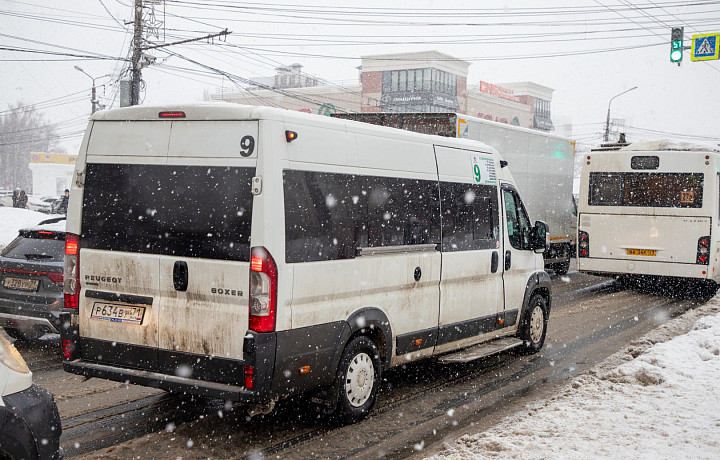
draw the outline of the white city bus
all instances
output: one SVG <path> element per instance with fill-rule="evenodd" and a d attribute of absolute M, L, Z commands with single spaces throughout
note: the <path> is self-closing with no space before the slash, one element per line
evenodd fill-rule
<path fill-rule="evenodd" d="M 580 190 L 578 225 L 578 268 L 582 272 L 642 279 L 646 277 L 665 277 L 706 280 L 708 287 L 716 286 L 719 277 L 718 266 L 719 231 L 713 231 L 718 224 L 719 202 L 718 168 L 720 164 L 720 152 L 703 146 L 665 141 L 648 141 L 634 143 L 615 151 L 591 152 L 584 156 Z"/>

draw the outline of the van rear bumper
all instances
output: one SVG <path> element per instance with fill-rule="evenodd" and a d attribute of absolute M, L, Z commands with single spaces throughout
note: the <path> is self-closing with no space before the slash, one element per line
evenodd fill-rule
<path fill-rule="evenodd" d="M 162 389 L 173 392 L 195 394 L 220 399 L 248 403 L 261 403 L 262 399 L 258 393 L 240 386 L 231 385 L 171 375 L 150 371 L 124 368 L 87 361 L 80 359 L 63 362 L 63 369 L 68 372 L 89 377 L 94 377 L 121 382 L 125 382 Z"/>

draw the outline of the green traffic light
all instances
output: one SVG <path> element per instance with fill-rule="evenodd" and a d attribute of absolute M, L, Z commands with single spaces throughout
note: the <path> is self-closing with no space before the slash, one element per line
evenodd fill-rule
<path fill-rule="evenodd" d="M 670 61 L 674 63 L 680 63 L 683 58 L 683 48 L 684 28 L 673 28 L 671 35 L 671 48 Z"/>

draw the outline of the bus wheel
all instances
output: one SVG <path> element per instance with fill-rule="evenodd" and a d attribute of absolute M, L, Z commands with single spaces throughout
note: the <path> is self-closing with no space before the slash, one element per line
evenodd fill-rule
<path fill-rule="evenodd" d="M 523 342 L 523 347 L 522 351 L 527 354 L 536 353 L 542 348 L 546 337 L 548 320 L 547 315 L 547 305 L 545 300 L 540 294 L 534 294 L 530 300 L 529 307 L 521 321 L 519 329 L 519 337 Z"/>
<path fill-rule="evenodd" d="M 562 276 L 567 274 L 569 270 L 570 264 L 570 260 L 567 260 L 567 261 L 554 264 L 553 267 L 554 270 L 557 275 Z"/>
<path fill-rule="evenodd" d="M 377 347 L 372 340 L 364 336 L 359 336 L 350 341 L 344 351 L 339 365 L 337 378 L 338 398 L 335 417 L 339 422 L 344 424 L 355 423 L 368 415 L 376 402 L 381 373 L 381 364 Z"/>

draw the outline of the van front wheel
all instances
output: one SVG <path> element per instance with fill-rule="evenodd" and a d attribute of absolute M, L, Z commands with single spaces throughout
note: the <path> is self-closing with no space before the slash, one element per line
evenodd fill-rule
<path fill-rule="evenodd" d="M 530 300 L 529 307 L 521 321 L 518 337 L 523 341 L 523 352 L 528 354 L 538 352 L 542 347 L 546 337 L 548 320 L 547 313 L 547 304 L 544 298 L 538 294 L 534 294 Z"/>
<path fill-rule="evenodd" d="M 378 349 L 372 340 L 361 335 L 349 342 L 343 353 L 338 370 L 337 378 L 338 398 L 335 416 L 342 423 L 355 423 L 368 415 L 376 402 L 381 373 L 381 366 Z"/>

